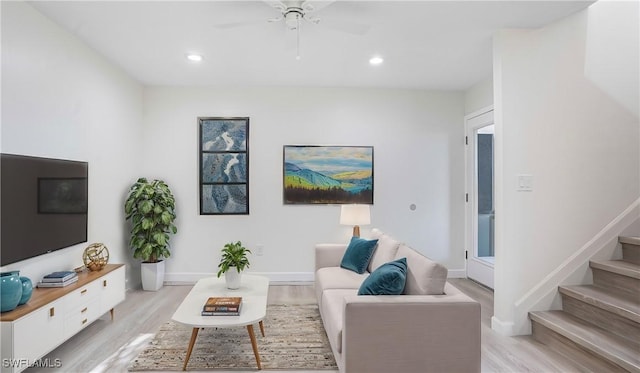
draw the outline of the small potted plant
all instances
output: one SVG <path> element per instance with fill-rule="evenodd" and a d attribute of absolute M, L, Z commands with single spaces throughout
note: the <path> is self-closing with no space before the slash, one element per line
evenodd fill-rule
<path fill-rule="evenodd" d="M 249 261 L 247 257 L 247 253 L 251 253 L 251 251 L 244 247 L 240 241 L 225 244 L 223 249 L 221 250 L 222 254 L 221 260 L 218 266 L 219 270 L 217 274 L 218 279 L 223 274 L 225 274 L 225 280 L 228 289 L 237 289 L 240 287 L 241 279 L 241 273 L 244 269 L 249 267 L 250 265 Z"/>

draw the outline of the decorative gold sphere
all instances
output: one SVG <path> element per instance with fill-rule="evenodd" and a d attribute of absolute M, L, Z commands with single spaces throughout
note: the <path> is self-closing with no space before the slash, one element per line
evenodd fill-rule
<path fill-rule="evenodd" d="M 86 248 L 83 253 L 83 260 L 85 267 L 92 271 L 98 271 L 103 269 L 108 262 L 109 258 L 109 252 L 107 247 L 102 243 L 93 243 Z"/>

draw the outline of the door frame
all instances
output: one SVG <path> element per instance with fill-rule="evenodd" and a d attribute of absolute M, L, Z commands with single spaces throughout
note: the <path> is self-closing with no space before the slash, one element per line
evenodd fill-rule
<path fill-rule="evenodd" d="M 477 248 L 477 213 L 473 213 L 477 211 L 477 187 L 475 182 L 476 176 L 476 154 L 474 134 L 477 129 L 490 125 L 495 123 L 494 116 L 493 105 L 491 105 L 465 116 L 465 188 L 466 192 L 465 221 L 466 273 L 467 277 L 476 281 L 492 289 L 494 288 L 494 265 L 485 261 L 476 258 Z"/>

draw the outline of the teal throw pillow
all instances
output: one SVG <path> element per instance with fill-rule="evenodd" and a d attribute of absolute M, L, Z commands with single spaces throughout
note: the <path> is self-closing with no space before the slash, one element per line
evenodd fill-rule
<path fill-rule="evenodd" d="M 358 295 L 401 295 L 405 287 L 407 266 L 406 258 L 402 258 L 395 261 L 389 262 L 384 264 L 374 271 L 362 284 L 358 292 Z"/>
<path fill-rule="evenodd" d="M 355 272 L 359 274 L 364 273 L 367 267 L 375 249 L 378 241 L 377 239 L 373 240 L 368 240 L 353 236 L 347 248 L 340 265 L 341 267 Z"/>

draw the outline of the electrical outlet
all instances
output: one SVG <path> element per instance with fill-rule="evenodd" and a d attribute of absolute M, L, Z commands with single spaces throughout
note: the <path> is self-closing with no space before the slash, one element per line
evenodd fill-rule
<path fill-rule="evenodd" d="M 258 244 L 257 246 L 256 244 L 256 253 L 254 253 L 258 256 L 262 256 L 264 253 L 264 246 L 262 244 Z"/>

